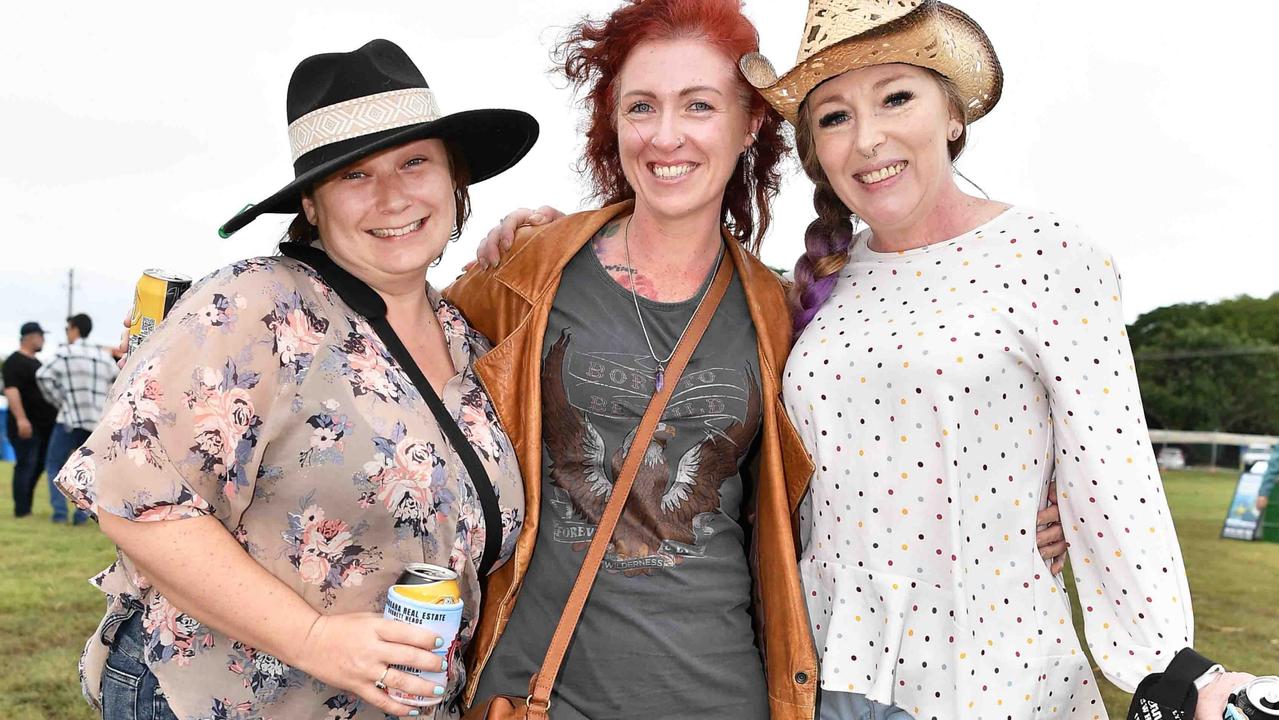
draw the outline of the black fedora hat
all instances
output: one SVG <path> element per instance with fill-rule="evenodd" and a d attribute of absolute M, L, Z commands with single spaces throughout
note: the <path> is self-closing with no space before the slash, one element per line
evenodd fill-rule
<path fill-rule="evenodd" d="M 442 115 L 432 92 L 420 71 L 401 48 L 388 40 L 376 39 L 351 52 L 319 54 L 302 60 L 292 74 L 287 93 L 288 128 L 295 175 L 294 180 L 261 202 L 246 207 L 218 229 L 221 237 L 228 237 L 263 213 L 300 213 L 302 195 L 317 182 L 350 163 L 381 150 L 424 138 L 442 138 L 454 145 L 466 161 L 471 185 L 494 176 L 516 164 L 537 140 L 539 128 L 535 119 L 523 111 L 504 109 L 481 109 Z"/>

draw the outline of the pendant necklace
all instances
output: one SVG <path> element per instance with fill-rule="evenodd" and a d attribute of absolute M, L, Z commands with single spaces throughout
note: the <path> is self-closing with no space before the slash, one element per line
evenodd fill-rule
<path fill-rule="evenodd" d="M 635 289 L 635 271 L 629 253 L 629 230 L 633 217 L 627 220 L 626 227 L 624 231 L 624 246 L 630 289 L 638 321 L 650 355 L 656 364 L 656 371 L 654 377 L 655 392 L 659 392 L 663 389 L 666 365 L 670 361 L 701 306 L 709 289 L 709 284 L 703 290 L 692 315 L 677 339 L 670 353 L 663 359 L 659 358 L 654 349 L 643 319 Z M 722 242 L 714 265 L 711 270 L 711 278 L 718 270 L 723 258 L 724 248 Z"/>

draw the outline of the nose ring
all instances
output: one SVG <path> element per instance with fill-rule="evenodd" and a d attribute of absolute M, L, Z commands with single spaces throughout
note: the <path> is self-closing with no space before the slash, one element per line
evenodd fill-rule
<path fill-rule="evenodd" d="M 864 158 L 868 160 L 876 157 L 880 143 L 874 146 L 869 154 L 863 153 Z"/>
<path fill-rule="evenodd" d="M 685 143 L 685 139 L 682 135 L 676 139 L 677 143 L 676 145 L 677 149 L 683 147 Z"/>

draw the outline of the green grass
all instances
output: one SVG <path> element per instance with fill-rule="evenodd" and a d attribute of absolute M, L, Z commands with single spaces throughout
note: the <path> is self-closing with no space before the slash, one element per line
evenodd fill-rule
<path fill-rule="evenodd" d="M 1164 471 L 1165 490 L 1173 513 L 1189 579 L 1195 619 L 1195 643 L 1197 651 L 1234 669 L 1261 675 L 1279 673 L 1279 544 L 1225 540 L 1218 538 L 1238 477 L 1236 472 Z M 1126 714 L 1131 697 L 1106 681 L 1093 663 L 1111 719 L 1123 719 Z M 1071 592 L 1076 631 L 1083 638 L 1081 614 L 1074 592 Z"/>
<path fill-rule="evenodd" d="M 86 580 L 114 560 L 114 548 L 93 522 L 76 527 L 51 523 L 47 481 L 42 478 L 35 498 L 33 515 L 20 519 L 14 519 L 11 483 L 12 463 L 0 463 L 0 717 L 7 720 L 88 719 L 96 717 L 80 694 L 76 663 L 85 639 L 93 631 L 105 610 L 104 596 Z"/>
<path fill-rule="evenodd" d="M 76 665 L 84 640 L 95 627 L 104 610 L 102 595 L 86 580 L 113 560 L 113 547 L 93 524 L 77 527 L 52 525 L 44 481 L 37 492 L 35 515 L 18 521 L 12 517 L 11 464 L 0 463 L 0 717 L 6 720 L 89 719 L 95 717 L 80 696 Z M 1193 592 L 1198 650 L 1230 667 L 1266 675 L 1279 669 L 1279 545 L 1222 540 L 1218 537 L 1237 477 L 1233 474 L 1184 471 L 1165 474 L 1166 491 L 1173 510 Z M 1101 680 L 1103 693 L 1111 718 L 1124 718 L 1129 697 Z M 1076 603 L 1077 630 L 1081 614 Z"/>

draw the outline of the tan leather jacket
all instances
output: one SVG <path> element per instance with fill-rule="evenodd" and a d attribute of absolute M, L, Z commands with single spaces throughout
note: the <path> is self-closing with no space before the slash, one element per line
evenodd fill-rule
<path fill-rule="evenodd" d="M 585 243 L 609 220 L 630 210 L 629 202 L 566 217 L 542 228 L 523 229 L 499 266 L 487 271 L 471 270 L 444 292 L 474 326 L 494 343 L 494 349 L 476 363 L 477 373 L 490 395 L 503 426 L 513 441 L 524 480 L 527 512 L 513 558 L 487 578 L 479 624 L 471 642 L 465 704 L 473 703 L 478 679 L 510 618 L 537 539 L 542 476 L 542 441 L 540 380 L 544 334 L 563 268 Z M 797 567 L 798 544 L 793 517 L 814 468 L 780 401 L 780 380 L 791 342 L 789 311 L 779 276 L 729 238 L 729 255 L 741 280 L 758 337 L 763 401 L 762 431 L 759 442 L 751 562 L 755 583 L 755 622 L 763 643 L 771 716 L 778 720 L 813 719 L 818 681 L 817 662 Z"/>

